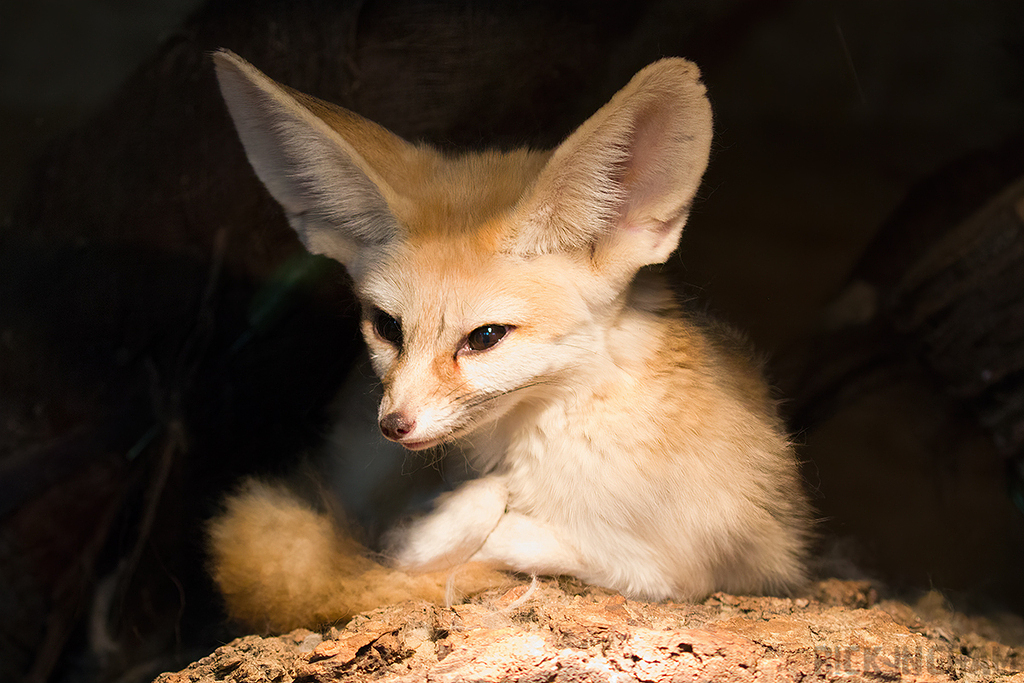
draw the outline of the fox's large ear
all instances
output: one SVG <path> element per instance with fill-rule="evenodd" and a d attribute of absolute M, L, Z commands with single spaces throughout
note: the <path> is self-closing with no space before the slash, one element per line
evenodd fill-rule
<path fill-rule="evenodd" d="M 712 133 L 711 109 L 696 65 L 682 59 L 664 59 L 646 67 L 554 151 L 532 191 L 519 206 L 518 233 L 512 237 L 511 250 L 524 255 L 573 251 L 589 254 L 601 268 L 613 268 L 628 276 L 644 265 L 664 262 L 675 249 L 708 160 Z"/>
<path fill-rule="evenodd" d="M 288 219 L 309 251 L 330 256 L 342 262 L 354 276 L 372 252 L 395 239 L 402 231 L 392 209 L 402 201 L 385 178 L 388 168 L 399 164 L 416 148 L 377 125 L 343 109 L 283 87 L 231 52 L 223 49 L 213 55 L 220 88 L 248 157 L 260 180 L 284 209 Z"/>

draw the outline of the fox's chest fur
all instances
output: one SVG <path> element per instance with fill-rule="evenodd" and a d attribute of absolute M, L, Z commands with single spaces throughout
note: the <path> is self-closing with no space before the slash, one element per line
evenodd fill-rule
<path fill-rule="evenodd" d="M 808 514 L 793 455 L 757 366 L 730 332 L 692 322 L 643 267 L 664 262 L 675 250 L 708 159 L 711 135 L 710 109 L 696 67 L 683 60 L 664 60 L 645 69 L 553 152 L 485 152 L 452 157 L 407 142 L 354 114 L 282 88 L 231 54 L 216 56 L 221 86 L 252 165 L 309 249 L 338 259 L 347 267 L 364 310 L 362 328 L 383 392 L 378 415 L 382 435 L 414 452 L 460 441 L 478 476 L 438 501 L 433 511 L 387 534 L 387 553 L 399 568 L 413 571 L 446 570 L 471 561 L 527 573 L 569 574 L 637 597 L 687 599 L 715 590 L 750 591 L 785 590 L 802 581 Z"/>
<path fill-rule="evenodd" d="M 508 509 L 539 520 L 561 531 L 566 542 L 576 551 L 588 569 L 584 579 L 598 584 L 625 586 L 632 594 L 661 596 L 673 592 L 663 577 L 652 576 L 649 568 L 667 560 L 665 549 L 692 551 L 687 541 L 685 549 L 667 538 L 664 506 L 651 503 L 667 495 L 687 497 L 686 492 L 677 489 L 657 471 L 633 456 L 657 436 L 634 432 L 631 439 L 607 439 L 608 425 L 621 421 L 626 416 L 608 411 L 606 397 L 593 397 L 569 404 L 559 403 L 544 407 L 518 425 L 506 443 Z M 608 562 L 609 548 L 615 548 L 620 560 Z"/>

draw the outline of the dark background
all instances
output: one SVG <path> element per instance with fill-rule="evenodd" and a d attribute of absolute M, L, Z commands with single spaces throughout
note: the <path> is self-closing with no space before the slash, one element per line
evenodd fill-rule
<path fill-rule="evenodd" d="M 201 526 L 225 488 L 245 472 L 289 472 L 326 434 L 330 400 L 356 352 L 352 307 L 340 269 L 312 274 L 277 307 L 253 305 L 283 292 L 281 264 L 302 251 L 248 168 L 216 92 L 207 52 L 224 45 L 283 82 L 356 110 L 401 134 L 451 148 L 555 144 L 647 63 L 665 55 L 685 55 L 701 65 L 717 117 L 711 165 L 671 273 L 689 297 L 742 328 L 765 353 L 804 460 L 807 484 L 823 517 L 822 572 L 873 576 L 900 592 L 939 588 L 964 609 L 1024 611 L 1024 518 L 1010 500 L 1021 439 L 985 419 L 992 400 L 1009 406 L 1024 382 L 1021 333 L 998 337 L 1011 370 L 995 395 L 951 380 L 990 368 L 969 349 L 941 368 L 920 327 L 901 327 L 896 283 L 929 245 L 968 219 L 1024 171 L 1024 5 L 1018 2 L 772 1 L 596 3 L 230 1 L 190 2 L 67 1 L 0 5 L 0 619 L 0 679 L 145 680 L 164 669 L 179 668 L 231 634 L 203 572 Z M 1001 284 L 972 308 L 1024 298 L 1022 278 L 984 279 Z M 1024 328 L 1024 319 L 980 319 L 1003 333 Z"/>

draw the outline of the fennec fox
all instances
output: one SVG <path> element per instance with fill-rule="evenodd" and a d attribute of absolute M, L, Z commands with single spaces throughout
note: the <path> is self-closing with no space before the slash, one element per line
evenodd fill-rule
<path fill-rule="evenodd" d="M 682 312 L 666 286 L 641 268 L 666 261 L 675 249 L 709 157 L 712 113 L 696 66 L 682 59 L 664 59 L 645 68 L 554 151 L 492 151 L 454 156 L 404 140 L 355 114 L 279 85 L 229 51 L 214 55 L 220 86 L 251 164 L 309 250 L 339 260 L 347 268 L 362 306 L 362 330 L 384 391 L 378 414 L 381 433 L 413 452 L 457 442 L 477 475 L 440 499 L 431 512 L 386 535 L 387 570 L 334 531 L 330 522 L 279 488 L 253 483 L 229 500 L 225 514 L 211 525 L 213 572 L 234 617 L 276 629 L 337 618 L 382 602 L 418 595 L 438 598 L 443 577 L 458 566 L 493 567 L 531 574 L 567 574 L 636 598 L 689 600 L 720 590 L 739 592 L 784 591 L 801 582 L 809 516 L 794 457 L 764 381 L 741 341 L 724 326 L 699 326 Z M 469 584 L 491 581 L 486 572 L 470 575 Z"/>

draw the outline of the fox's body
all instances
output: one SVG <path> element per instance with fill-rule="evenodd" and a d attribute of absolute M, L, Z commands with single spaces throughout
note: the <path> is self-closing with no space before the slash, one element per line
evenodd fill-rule
<path fill-rule="evenodd" d="M 711 113 L 696 68 L 682 60 L 665 60 L 648 67 L 554 152 L 489 152 L 450 158 L 426 146 L 415 146 L 352 114 L 282 88 L 231 54 L 219 53 L 217 61 L 221 85 L 252 164 L 310 250 L 337 258 L 348 268 L 364 310 L 363 331 L 384 390 L 378 417 L 385 436 L 413 451 L 458 442 L 477 476 L 443 497 L 431 512 L 386 534 L 386 553 L 399 570 L 444 573 L 468 563 L 529 573 L 566 574 L 637 597 L 693 599 L 718 589 L 751 592 L 788 589 L 802 580 L 807 511 L 792 453 L 759 370 L 735 335 L 721 326 L 698 325 L 685 316 L 661 281 L 640 268 L 664 261 L 674 250 L 709 155 Z M 265 608 L 265 622 L 282 628 L 303 618 L 273 614 L 262 591 L 284 593 L 296 580 L 241 541 L 246 525 L 282 507 L 258 485 L 237 497 L 213 529 L 214 572 L 234 613 L 252 621 Z M 305 571 L 335 576 L 336 592 L 367 590 L 350 569 L 330 569 L 331 560 L 316 560 Z M 365 603 L 351 599 L 334 617 Z M 307 544 L 326 543 L 320 529 Z M 305 620 L 330 618 L 322 609 Z"/>

